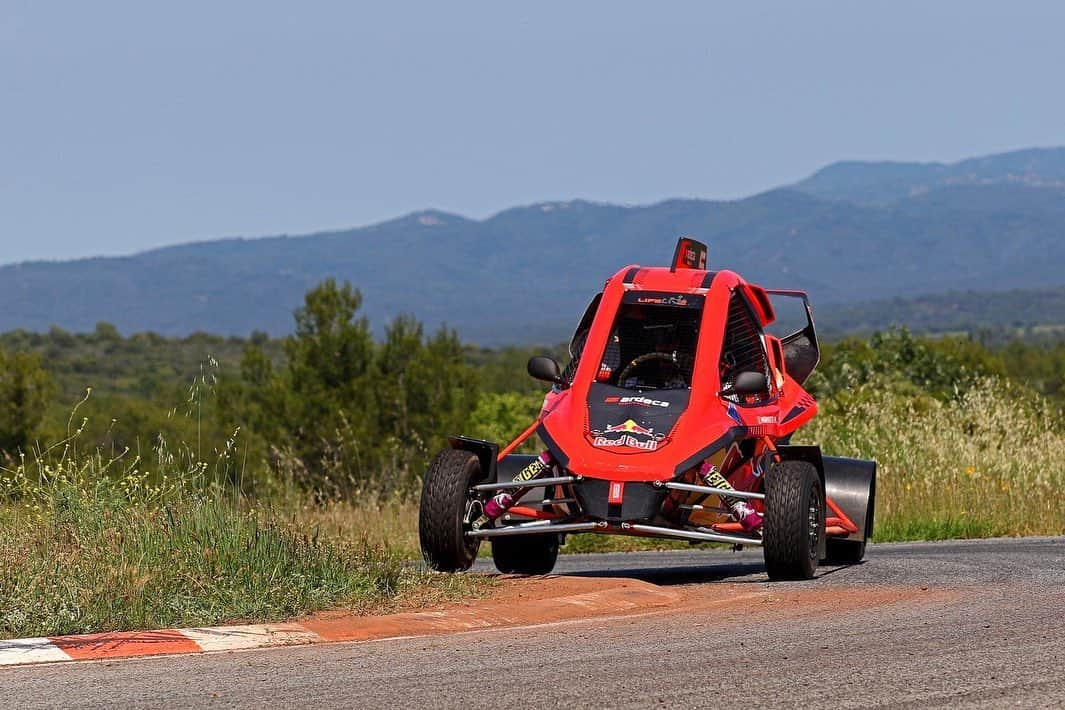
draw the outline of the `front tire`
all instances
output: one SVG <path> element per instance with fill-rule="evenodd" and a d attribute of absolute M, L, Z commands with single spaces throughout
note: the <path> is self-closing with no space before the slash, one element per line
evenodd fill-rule
<path fill-rule="evenodd" d="M 556 563 L 559 552 L 560 543 L 559 534 L 538 534 L 497 537 L 491 543 L 493 561 L 499 572 L 506 574 L 544 575 L 552 571 Z"/>
<path fill-rule="evenodd" d="M 771 580 L 799 580 L 812 578 L 816 569 L 825 535 L 824 496 L 821 480 L 814 465 L 804 461 L 785 461 L 773 465 L 765 475 L 765 510 L 763 528 L 763 550 L 767 573 Z"/>
<path fill-rule="evenodd" d="M 480 478 L 481 469 L 478 457 L 466 451 L 448 449 L 441 452 L 434 458 L 425 474 L 419 512 L 419 537 L 423 558 L 431 569 L 442 572 L 458 572 L 468 570 L 476 559 L 481 539 L 466 537 L 469 527 L 464 521 L 469 500 L 469 488 Z"/>

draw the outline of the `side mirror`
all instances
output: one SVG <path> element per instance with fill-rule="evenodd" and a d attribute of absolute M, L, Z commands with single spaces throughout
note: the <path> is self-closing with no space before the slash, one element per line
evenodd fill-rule
<path fill-rule="evenodd" d="M 554 384 L 564 388 L 568 387 L 569 383 L 564 380 L 557 362 L 551 358 L 542 356 L 534 356 L 528 361 L 527 368 L 528 374 L 536 379 Z"/>
<path fill-rule="evenodd" d="M 765 375 L 760 372 L 745 371 L 738 374 L 735 378 L 731 387 L 722 390 L 719 394 L 720 396 L 743 395 L 755 395 L 765 393 L 768 389 L 768 382 Z"/>

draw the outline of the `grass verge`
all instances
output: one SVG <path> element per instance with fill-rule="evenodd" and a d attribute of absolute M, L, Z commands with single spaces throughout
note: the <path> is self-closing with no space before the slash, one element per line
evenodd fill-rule
<path fill-rule="evenodd" d="M 473 575 L 433 575 L 409 561 L 418 558 L 417 503 L 401 499 L 311 504 L 288 496 L 270 505 L 249 502 L 220 481 L 231 480 L 229 452 L 222 452 L 214 463 L 181 462 L 160 447 L 153 461 L 109 459 L 97 452 L 82 457 L 69 441 L 58 456 L 48 451 L 0 471 L 0 637 L 9 637 L 276 620 L 336 607 L 371 611 L 482 594 L 493 582 Z M 875 458 L 879 463 L 876 539 L 880 541 L 1016 535 L 1055 535 L 1065 533 L 1065 508 L 1058 503 L 1065 486 L 1065 437 L 1058 417 L 1046 404 L 1005 383 L 989 381 L 947 402 L 870 386 L 824 404 L 823 413 L 799 435 L 836 455 Z M 688 548 L 685 542 L 596 535 L 570 536 L 566 553 Z"/>
<path fill-rule="evenodd" d="M 320 526 L 305 525 L 305 519 L 251 503 L 218 486 L 203 485 L 203 465 L 159 477 L 133 466 L 123 472 L 97 455 L 81 460 L 64 455 L 58 462 L 39 461 L 2 472 L 4 505 L 0 505 L 0 638 L 277 620 L 340 606 L 365 612 L 480 594 L 492 581 L 480 576 L 433 575 L 408 561 L 407 549 L 394 549 L 374 537 L 323 535 Z"/>

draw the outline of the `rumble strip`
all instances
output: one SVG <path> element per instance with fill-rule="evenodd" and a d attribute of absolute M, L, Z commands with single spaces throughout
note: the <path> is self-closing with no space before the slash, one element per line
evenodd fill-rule
<path fill-rule="evenodd" d="M 459 607 L 369 617 L 340 612 L 319 615 L 296 623 L 285 623 L 109 633 L 0 640 L 0 666 L 214 652 L 347 641 L 366 641 L 574 621 L 598 617 L 632 614 L 672 605 L 679 601 L 680 595 L 652 584 L 632 579 L 579 580 L 574 578 L 548 578 L 511 579 L 509 598 L 480 600 Z M 516 604 L 514 589 L 538 592 L 527 596 Z M 558 586 L 562 596 L 552 596 L 549 589 Z"/>

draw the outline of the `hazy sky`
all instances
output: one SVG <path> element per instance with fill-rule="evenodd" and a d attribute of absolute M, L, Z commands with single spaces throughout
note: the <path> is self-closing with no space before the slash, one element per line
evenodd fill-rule
<path fill-rule="evenodd" d="M 129 253 L 160 245 L 227 236 L 296 233 L 366 224 L 431 206 L 479 218 L 517 204 L 576 197 L 621 203 L 647 203 L 673 196 L 736 197 L 791 182 L 836 159 L 952 160 L 1021 147 L 1065 144 L 1065 3 L 1055 2 L 703 2 L 322 2 L 0 2 L 0 262 Z"/>

